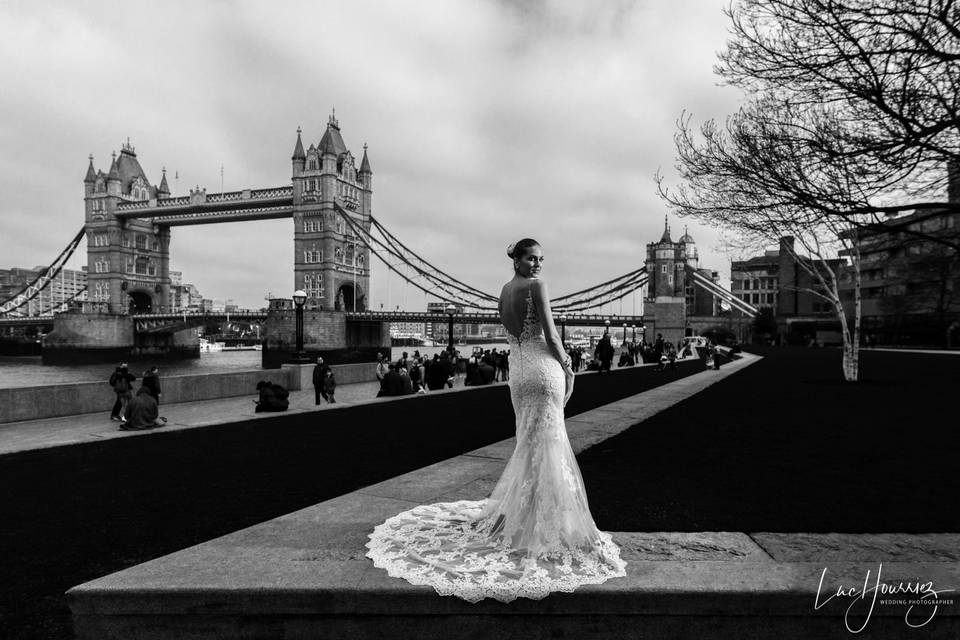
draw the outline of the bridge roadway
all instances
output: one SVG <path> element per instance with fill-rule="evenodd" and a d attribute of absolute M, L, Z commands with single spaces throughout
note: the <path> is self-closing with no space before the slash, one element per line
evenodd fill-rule
<path fill-rule="evenodd" d="M 203 312 L 131 314 L 131 318 L 136 324 L 137 332 L 149 332 L 167 328 L 174 323 L 187 323 L 191 321 L 245 321 L 262 322 L 267 320 L 267 311 L 240 310 L 231 312 Z M 397 311 L 388 312 L 372 311 L 345 312 L 347 321 L 414 322 L 449 322 L 446 313 Z M 614 329 L 627 325 L 643 326 L 643 316 L 627 315 L 580 314 L 566 316 L 566 326 L 605 326 L 609 321 L 609 326 Z M 454 315 L 454 322 L 458 324 L 499 324 L 499 316 L 493 312 L 462 312 Z M 35 316 L 29 317 L 0 318 L 0 327 L 45 326 L 53 323 L 53 316 Z M 555 315 L 554 320 L 559 324 L 559 315 Z"/>

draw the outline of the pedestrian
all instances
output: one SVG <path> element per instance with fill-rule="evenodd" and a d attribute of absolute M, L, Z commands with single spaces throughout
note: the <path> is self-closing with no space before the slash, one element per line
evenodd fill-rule
<path fill-rule="evenodd" d="M 133 398 L 132 388 L 132 384 L 137 378 L 128 371 L 128 367 L 126 363 L 121 363 L 110 377 L 110 383 L 116 395 L 116 400 L 111 412 L 111 419 L 123 422 L 126 421 L 124 417 L 126 405 Z"/>
<path fill-rule="evenodd" d="M 614 351 L 609 334 L 606 330 L 598 343 L 594 353 L 594 357 L 599 360 L 599 366 L 598 373 L 602 374 L 605 371 L 610 372 Z"/>
<path fill-rule="evenodd" d="M 332 369 L 328 367 L 325 370 L 323 382 L 323 396 L 327 401 L 329 403 L 336 403 L 335 397 L 336 381 Z"/>
<path fill-rule="evenodd" d="M 492 384 L 495 380 L 495 369 L 487 362 L 481 361 L 478 366 L 479 384 L 484 385 Z"/>
<path fill-rule="evenodd" d="M 384 353 L 378 353 L 377 357 L 376 376 L 381 388 L 378 394 L 378 398 L 383 394 L 383 384 L 384 378 L 388 370 L 388 364 L 385 360 Z"/>
<path fill-rule="evenodd" d="M 664 354 L 664 342 L 662 334 L 657 334 L 657 338 L 653 346 L 653 353 L 655 361 L 659 361 Z"/>
<path fill-rule="evenodd" d="M 402 391 L 401 395 L 410 395 L 414 393 L 413 384 L 412 380 L 406 368 L 401 367 L 398 372 L 400 376 L 402 383 Z"/>
<path fill-rule="evenodd" d="M 317 361 L 312 374 L 312 381 L 315 391 L 315 405 L 319 405 L 321 397 L 327 399 L 325 392 L 326 371 L 330 371 L 329 365 L 326 365 L 322 357 L 318 356 Z"/>
<path fill-rule="evenodd" d="M 385 374 L 381 390 L 377 397 L 392 396 L 398 396 L 403 395 L 403 379 L 397 371 L 394 364 L 389 363 L 387 373 Z"/>
<path fill-rule="evenodd" d="M 167 419 L 158 415 L 158 405 L 149 387 L 142 385 L 135 396 L 127 402 L 124 412 L 124 421 L 118 429 L 125 431 L 132 430 L 143 430 L 165 426 Z"/>
<path fill-rule="evenodd" d="M 159 406 L 161 394 L 158 366 L 154 365 L 144 372 L 142 380 L 142 386 L 147 387 Z"/>
<path fill-rule="evenodd" d="M 409 374 L 411 379 L 414 393 L 423 393 L 424 391 L 422 381 L 423 383 L 423 370 L 419 358 L 415 357 Z"/>

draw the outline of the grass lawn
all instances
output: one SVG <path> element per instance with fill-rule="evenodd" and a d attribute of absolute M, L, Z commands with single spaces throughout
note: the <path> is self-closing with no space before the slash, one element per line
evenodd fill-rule
<path fill-rule="evenodd" d="M 597 527 L 610 531 L 928 532 L 960 532 L 960 512 L 954 507 L 960 487 L 960 438 L 957 406 L 960 399 L 960 356 L 865 351 L 861 359 L 861 383 L 843 383 L 838 349 L 770 348 L 755 351 L 766 358 L 687 400 L 584 452 L 578 458 Z"/>

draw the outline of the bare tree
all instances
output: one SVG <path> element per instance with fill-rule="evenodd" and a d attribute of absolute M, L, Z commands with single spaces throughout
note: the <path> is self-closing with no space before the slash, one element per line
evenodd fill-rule
<path fill-rule="evenodd" d="M 930 234 L 914 222 L 960 209 L 960 201 L 942 196 L 953 172 L 960 175 L 960 24 L 960 12 L 952 0 L 740 0 L 728 10 L 732 36 L 715 69 L 726 82 L 744 89 L 747 103 L 721 126 L 711 120 L 694 129 L 689 113 L 681 115 L 675 137 L 680 184 L 670 189 L 659 172 L 656 178 L 661 197 L 678 212 L 770 243 L 787 234 L 796 238 L 801 248 L 794 257 L 817 285 L 807 291 L 830 302 L 840 322 L 844 341 L 843 369 L 846 380 L 857 380 L 860 315 L 859 240 L 872 234 L 895 232 L 945 245 L 956 251 L 960 246 L 958 234 Z M 843 256 L 854 295 L 845 304 L 839 293 L 838 257 Z M 893 216 L 910 211 L 920 213 L 901 223 Z"/>
<path fill-rule="evenodd" d="M 842 153 L 863 187 L 860 193 L 818 188 L 810 194 L 802 181 L 790 186 L 796 197 L 814 196 L 825 214 L 844 216 L 856 227 L 885 232 L 899 227 L 886 217 L 909 211 L 921 212 L 919 217 L 941 215 L 945 211 L 960 211 L 960 202 L 943 198 L 951 167 L 957 173 L 960 157 L 960 9 L 953 0 L 741 0 L 725 12 L 730 18 L 732 36 L 715 69 L 725 81 L 751 94 L 791 102 L 799 111 L 829 109 L 835 125 L 829 130 L 795 131 L 816 144 L 815 136 L 824 133 L 840 139 L 839 145 L 829 141 L 824 153 Z M 904 226 L 903 232 L 960 249 L 957 234 L 930 234 Z"/>

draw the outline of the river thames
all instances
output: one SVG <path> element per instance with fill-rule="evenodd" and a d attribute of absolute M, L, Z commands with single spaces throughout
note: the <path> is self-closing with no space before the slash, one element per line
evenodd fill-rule
<path fill-rule="evenodd" d="M 107 381 L 115 366 L 111 364 L 99 364 L 60 366 L 44 366 L 40 357 L 0 356 L 0 388 L 11 388 L 80 382 Z M 130 371 L 139 378 L 150 365 L 159 364 L 161 376 L 213 373 L 257 369 L 261 368 L 261 352 L 253 350 L 204 352 L 199 359 L 155 363 L 149 360 L 128 360 Z M 411 357 L 416 350 L 423 356 L 430 356 L 443 350 L 442 346 L 403 346 L 391 348 L 391 361 L 396 361 L 405 350 Z M 461 355 L 467 356 L 472 353 L 474 346 L 486 349 L 504 349 L 509 346 L 505 343 L 492 343 L 479 345 L 458 345 Z"/>

